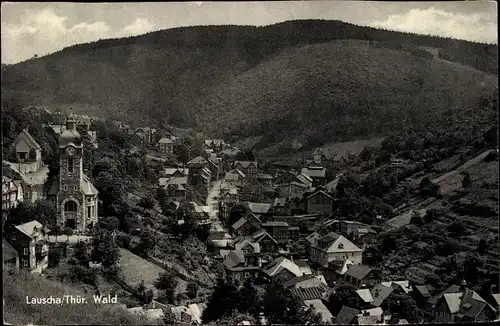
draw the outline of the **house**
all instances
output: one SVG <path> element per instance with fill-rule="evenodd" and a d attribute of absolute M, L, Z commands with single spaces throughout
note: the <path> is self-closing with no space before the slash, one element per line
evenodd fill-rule
<path fill-rule="evenodd" d="M 209 140 L 205 140 L 203 145 L 204 147 L 204 149 L 210 149 L 217 153 L 222 151 L 225 149 L 226 145 L 224 141 L 225 140 L 217 139 L 207 139 Z"/>
<path fill-rule="evenodd" d="M 8 210 L 17 206 L 20 202 L 24 201 L 24 197 L 25 191 L 23 186 L 23 182 L 20 180 L 13 180 L 7 177 L 2 176 L 2 210 Z"/>
<path fill-rule="evenodd" d="M 278 279 L 283 282 L 297 277 L 303 276 L 303 274 L 298 265 L 297 265 L 292 261 L 284 257 L 279 257 L 267 265 L 262 271 L 265 277 L 270 280 L 274 279 Z"/>
<path fill-rule="evenodd" d="M 333 210 L 334 199 L 330 195 L 326 193 L 322 187 L 316 188 L 316 190 L 309 194 L 306 193 L 302 199 L 299 205 L 299 209 L 301 209 L 308 214 L 317 214 L 330 215 Z"/>
<path fill-rule="evenodd" d="M 348 269 L 344 276 L 344 280 L 349 283 L 358 288 L 363 287 L 370 287 L 380 282 L 382 278 L 382 273 L 381 269 L 375 268 L 365 265 L 359 264 L 361 265 L 351 265 Z"/>
<path fill-rule="evenodd" d="M 11 145 L 10 150 L 10 156 L 15 156 L 16 162 L 23 163 L 31 163 L 30 166 L 29 172 L 35 172 L 39 170 L 42 164 L 42 151 L 41 147 L 30 134 L 27 128 L 20 133 Z"/>
<path fill-rule="evenodd" d="M 265 231 L 265 230 L 261 229 L 250 235 L 242 236 L 237 237 L 234 241 L 232 245 L 233 249 L 240 242 L 245 241 L 243 240 L 248 240 L 254 243 L 258 243 L 259 245 L 261 254 L 271 255 L 277 252 L 278 248 L 278 242 L 272 237 Z"/>
<path fill-rule="evenodd" d="M 492 321 L 496 319 L 497 315 L 495 309 L 474 291 L 469 289 L 463 284 L 462 286 L 451 289 L 440 295 L 434 308 L 434 321 L 439 322 L 455 323 L 460 322 L 460 323 L 467 322 L 471 323 Z"/>
<path fill-rule="evenodd" d="M 258 170 L 258 163 L 255 161 L 235 161 L 233 164 L 233 168 L 242 171 L 245 175 L 248 181 L 255 181 L 257 180 Z"/>
<path fill-rule="evenodd" d="M 243 236 L 252 235 L 250 234 L 254 233 L 262 228 L 261 224 L 262 224 L 261 220 L 256 216 L 255 215 L 250 213 L 246 216 L 241 217 L 240 219 L 231 226 L 231 228 L 235 234 Z"/>
<path fill-rule="evenodd" d="M 246 177 L 246 176 L 243 172 L 238 169 L 233 169 L 225 173 L 225 180 L 235 184 L 239 184 L 241 185 L 244 181 Z"/>
<path fill-rule="evenodd" d="M 290 226 L 289 229 L 289 237 L 291 240 L 295 240 L 295 241 L 299 240 L 300 236 L 300 227 L 296 226 Z"/>
<path fill-rule="evenodd" d="M 255 256 L 256 252 L 252 252 L 254 247 L 250 246 L 247 252 L 240 251 L 234 250 L 229 252 L 225 258 L 223 264 L 225 268 L 227 278 L 233 283 L 243 282 L 245 280 L 251 278 L 257 278 L 261 270 L 261 261 Z"/>
<path fill-rule="evenodd" d="M 403 280 L 401 281 L 397 281 L 381 282 L 382 285 L 387 286 L 393 287 L 396 292 L 403 294 L 407 294 L 411 295 L 411 293 L 413 289 L 408 280 Z"/>
<path fill-rule="evenodd" d="M 492 294 L 492 295 L 494 302 L 494 307 L 496 308 L 498 315 L 497 314 L 497 319 L 500 319 L 500 293 L 494 293 L 496 294 Z"/>
<path fill-rule="evenodd" d="M 348 259 L 343 259 L 345 260 L 333 261 L 329 262 L 327 266 L 323 271 L 323 274 L 329 286 L 333 287 L 340 281 L 344 280 L 344 276 L 350 266 L 354 263 Z"/>
<path fill-rule="evenodd" d="M 285 244 L 288 243 L 289 239 L 289 225 L 287 222 L 279 221 L 268 221 L 270 222 L 263 223 L 262 226 L 273 238 L 281 244 Z"/>
<path fill-rule="evenodd" d="M 162 137 L 158 142 L 158 146 L 159 150 L 163 156 L 168 157 L 174 156 L 173 155 L 173 142 L 170 138 L 164 137 Z"/>
<path fill-rule="evenodd" d="M 186 199 L 187 197 L 187 191 L 186 187 L 187 183 L 187 177 L 182 177 L 180 178 L 173 178 L 167 182 L 166 186 L 165 184 L 165 189 L 167 193 L 167 196 L 175 200 L 176 201 L 181 201 Z"/>
<path fill-rule="evenodd" d="M 261 183 L 265 185 L 270 186 L 272 185 L 273 176 L 269 174 L 265 173 L 258 173 L 257 176 L 257 180 Z"/>
<path fill-rule="evenodd" d="M 274 214 L 281 215 L 290 215 L 291 213 L 291 208 L 290 201 L 285 197 L 278 197 L 277 199 L 276 197 L 272 206 L 272 211 Z"/>
<path fill-rule="evenodd" d="M 132 135 L 132 140 L 133 138 L 134 143 L 143 148 L 147 147 L 153 143 L 154 135 L 156 134 L 156 130 L 148 127 L 140 127 L 135 130 Z"/>
<path fill-rule="evenodd" d="M 196 222 L 196 224 L 201 225 L 211 224 L 210 223 L 210 214 L 211 210 L 210 206 L 202 206 L 197 204 L 197 203 L 193 201 L 189 203 L 192 205 L 194 213 L 194 218 Z"/>
<path fill-rule="evenodd" d="M 324 266 L 328 266 L 328 263 L 332 261 L 341 261 L 348 259 L 356 265 L 361 263 L 363 250 L 358 247 L 342 235 L 337 234 L 333 232 L 331 232 L 322 237 L 313 239 L 309 247 L 309 257 L 310 261 Z"/>
<path fill-rule="evenodd" d="M 176 321 L 181 324 L 202 325 L 202 316 L 203 312 L 206 308 L 206 303 L 198 303 L 196 304 L 190 304 L 186 306 L 175 306 L 171 308 L 171 311 L 175 317 Z"/>
<path fill-rule="evenodd" d="M 233 188 L 225 189 L 222 191 L 220 196 L 220 200 L 224 202 L 227 206 L 229 208 L 233 206 L 238 203 L 239 203 L 239 198 L 238 189 L 235 187 L 231 187 Z"/>
<path fill-rule="evenodd" d="M 324 186 L 326 182 L 326 170 L 324 167 L 320 166 L 308 166 L 310 167 L 303 168 L 300 172 L 310 177 L 313 181 L 313 185 L 314 187 L 321 186 L 319 185 Z"/>
<path fill-rule="evenodd" d="M 12 268 L 19 269 L 20 267 L 19 258 L 19 254 L 16 249 L 15 249 L 5 240 L 3 240 L 2 243 L 3 257 L 3 261 L 4 267 L 9 266 L 14 267 Z"/>
<path fill-rule="evenodd" d="M 48 246 L 47 237 L 48 229 L 44 228 L 42 224 L 35 220 L 30 222 L 15 226 L 6 237 L 6 239 L 10 244 L 19 254 L 20 268 L 30 270 L 31 272 L 42 273 L 48 266 Z"/>
<path fill-rule="evenodd" d="M 357 309 L 345 306 L 342 306 L 341 310 L 340 310 L 335 319 L 335 324 L 340 325 L 352 325 L 356 323 L 357 317 L 359 314 L 359 310 Z"/>

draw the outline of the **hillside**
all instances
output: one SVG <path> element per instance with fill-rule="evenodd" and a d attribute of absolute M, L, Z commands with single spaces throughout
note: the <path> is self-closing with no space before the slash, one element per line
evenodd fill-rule
<path fill-rule="evenodd" d="M 279 143 L 286 137 L 292 136 L 298 144 L 315 146 L 322 143 L 385 135 L 386 131 L 400 126 L 404 119 L 414 124 L 423 118 L 436 119 L 429 114 L 457 106 L 474 105 L 496 87 L 497 46 L 367 28 L 335 21 L 311 21 L 287 22 L 264 27 L 236 26 L 213 26 L 178 28 L 127 38 L 101 41 L 74 46 L 44 57 L 2 68 L 2 89 L 4 97 L 28 105 L 88 105 L 94 113 L 97 106 L 102 115 L 112 116 L 121 115 L 124 119 L 164 125 L 170 124 L 182 127 L 194 127 L 217 136 L 235 135 L 242 137 L 263 135 L 259 148 Z M 433 54 L 416 50 L 417 46 L 429 49 Z"/>
<path fill-rule="evenodd" d="M 129 314 L 121 308 L 111 305 L 100 305 L 94 304 L 92 293 L 84 293 L 75 287 L 54 281 L 48 280 L 43 277 L 23 272 L 11 272 L 4 270 L 3 285 L 3 296 L 5 304 L 4 309 L 4 320 L 9 323 L 16 325 L 25 325 L 29 323 L 37 325 L 71 325 L 75 324 L 100 325 L 106 324 L 111 325 L 145 325 L 150 324 L 152 322 L 142 317 Z M 51 296 L 55 298 L 60 298 L 66 295 L 80 296 L 86 298 L 89 303 L 82 305 L 73 304 L 55 305 L 28 305 L 26 302 L 26 297 L 35 298 L 47 298 Z"/>

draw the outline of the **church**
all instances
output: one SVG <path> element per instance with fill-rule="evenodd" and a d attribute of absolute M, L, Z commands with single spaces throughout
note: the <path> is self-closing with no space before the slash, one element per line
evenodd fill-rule
<path fill-rule="evenodd" d="M 84 231 L 90 229 L 96 224 L 98 217 L 98 192 L 88 177 L 83 173 L 83 145 L 81 136 L 76 129 L 76 121 L 71 113 L 66 122 L 66 130 L 59 136 L 59 161 L 60 167 L 59 178 L 54 183 L 48 193 L 47 198 L 56 204 L 57 216 L 57 224 L 64 228 L 68 227 L 80 231 Z"/>

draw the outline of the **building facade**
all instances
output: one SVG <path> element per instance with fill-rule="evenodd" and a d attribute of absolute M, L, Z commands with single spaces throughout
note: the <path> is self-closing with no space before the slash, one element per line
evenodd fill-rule
<path fill-rule="evenodd" d="M 75 120 L 70 116 L 67 121 L 67 130 L 63 132 L 59 138 L 59 145 L 60 167 L 59 179 L 55 181 L 50 190 L 47 197 L 55 203 L 57 214 L 57 223 L 62 227 L 68 227 L 80 231 L 84 231 L 92 227 L 97 222 L 98 216 L 98 192 L 89 179 L 83 172 L 83 146 L 80 134 L 76 130 Z"/>

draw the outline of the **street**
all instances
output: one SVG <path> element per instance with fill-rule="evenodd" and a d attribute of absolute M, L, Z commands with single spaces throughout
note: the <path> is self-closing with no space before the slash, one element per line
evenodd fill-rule
<path fill-rule="evenodd" d="M 218 198 L 220 195 L 221 190 L 226 184 L 225 179 L 221 179 L 214 182 L 211 189 L 209 190 L 206 202 L 206 205 L 210 207 L 211 230 L 214 231 L 225 231 L 225 230 L 218 216 Z"/>

